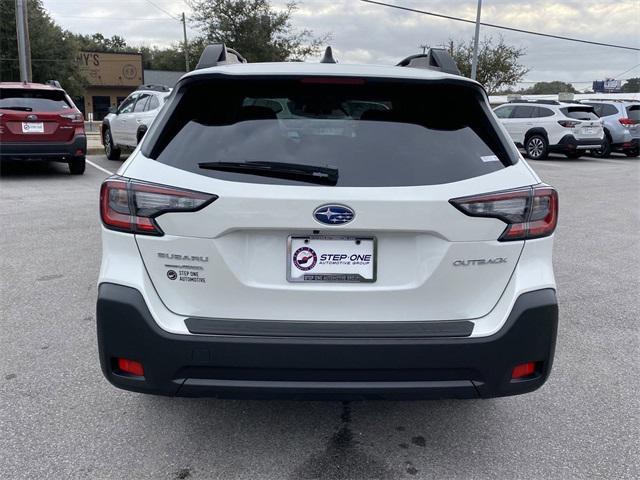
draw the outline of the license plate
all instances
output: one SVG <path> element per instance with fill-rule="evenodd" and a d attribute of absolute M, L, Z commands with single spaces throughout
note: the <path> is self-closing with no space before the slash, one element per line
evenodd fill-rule
<path fill-rule="evenodd" d="M 373 237 L 319 236 L 290 236 L 288 240 L 287 259 L 287 281 L 292 282 L 319 282 L 342 283 L 376 282 L 376 241 Z"/>
<path fill-rule="evenodd" d="M 590 135 L 595 133 L 595 128 L 587 127 L 586 127 L 582 129 L 582 133 L 586 135 Z"/>
<path fill-rule="evenodd" d="M 44 133 L 44 127 L 43 122 L 23 122 L 22 125 L 22 133 Z"/>

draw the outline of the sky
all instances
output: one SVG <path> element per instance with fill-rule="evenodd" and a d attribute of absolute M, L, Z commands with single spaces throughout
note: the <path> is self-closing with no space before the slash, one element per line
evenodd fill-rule
<path fill-rule="evenodd" d="M 394 64 L 403 58 L 420 51 L 419 45 L 438 46 L 449 40 L 470 40 L 474 33 L 474 25 L 363 3 L 358 0 L 300 0 L 298 9 L 291 20 L 296 29 L 312 29 L 316 35 L 330 34 L 335 57 L 342 63 Z M 482 7 L 482 21 L 501 25 L 601 42 L 640 47 L 640 0 L 484 0 Z M 184 10 L 188 20 L 190 12 L 187 2 L 180 0 L 43 0 L 44 5 L 57 23 L 72 32 L 89 34 L 99 32 L 106 36 L 121 35 L 130 45 L 167 46 L 182 39 L 182 26 L 169 15 L 179 16 Z M 559 80 L 573 83 L 579 89 L 590 87 L 593 79 L 640 77 L 640 52 L 564 41 L 483 27 L 480 35 L 502 35 L 507 43 L 526 50 L 520 62 L 529 69 L 521 86 L 528 86 L 529 82 Z M 381 0 L 387 3 L 475 20 L 477 0 Z M 271 0 L 275 8 L 282 8 L 287 0 Z M 190 25 L 187 32 L 190 37 L 197 36 L 199 32 Z"/>

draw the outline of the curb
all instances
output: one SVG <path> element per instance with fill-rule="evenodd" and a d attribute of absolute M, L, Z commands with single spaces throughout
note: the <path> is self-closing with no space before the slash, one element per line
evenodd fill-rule
<path fill-rule="evenodd" d="M 86 155 L 99 155 L 104 154 L 104 149 L 101 145 L 100 147 L 88 147 L 86 151 Z"/>

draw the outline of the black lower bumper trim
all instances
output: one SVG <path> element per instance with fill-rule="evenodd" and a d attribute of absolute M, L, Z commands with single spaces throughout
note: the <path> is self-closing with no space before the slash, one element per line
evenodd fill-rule
<path fill-rule="evenodd" d="M 100 285 L 97 307 L 98 343 L 103 374 L 117 387 L 134 391 L 166 395 L 244 398 L 305 398 L 328 399 L 391 398 L 395 399 L 492 397 L 525 393 L 540 387 L 547 379 L 552 366 L 557 326 L 557 304 L 554 290 L 548 289 L 525 293 L 518 298 L 504 327 L 496 334 L 484 338 L 465 337 L 411 338 L 375 337 L 345 337 L 218 335 L 182 335 L 169 333 L 159 328 L 150 314 L 141 294 L 132 288 L 106 283 Z M 142 362 L 145 377 L 132 377 L 118 371 L 116 358 L 125 358 Z M 535 374 L 525 379 L 511 380 L 513 366 L 532 361 L 537 365 Z"/>
<path fill-rule="evenodd" d="M 194 334 L 217 335 L 275 336 L 280 337 L 314 337 L 337 338 L 403 338 L 466 337 L 471 335 L 474 325 L 471 321 L 394 322 L 316 322 L 294 321 L 244 320 L 196 318 L 188 318 L 184 321 L 189 331 Z"/>
<path fill-rule="evenodd" d="M 87 140 L 85 135 L 76 135 L 71 142 L 32 142 L 12 143 L 4 142 L 0 147 L 0 156 L 4 159 L 25 159 L 32 158 L 56 160 L 67 160 L 76 157 L 85 155 L 87 148 Z"/>
<path fill-rule="evenodd" d="M 569 134 L 561 138 L 557 145 L 549 145 L 549 151 L 554 152 L 563 152 L 574 151 L 578 149 L 599 148 L 602 144 L 604 140 L 603 138 L 577 139 L 573 135 Z"/>

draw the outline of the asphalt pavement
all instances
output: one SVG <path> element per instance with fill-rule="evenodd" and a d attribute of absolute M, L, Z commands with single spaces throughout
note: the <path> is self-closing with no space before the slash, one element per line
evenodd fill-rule
<path fill-rule="evenodd" d="M 550 479 L 640 479 L 640 375 L 640 159 L 622 158 L 569 160 L 561 157 L 530 163 L 546 181 L 560 190 L 560 218 L 554 255 L 560 302 L 560 325 L 554 369 L 545 387 L 533 393 L 516 397 L 470 401 L 350 402 L 246 401 L 162 398 L 120 391 L 103 379 L 98 360 L 95 330 L 96 283 L 101 253 L 98 202 L 99 183 L 122 163 L 93 155 L 84 176 L 70 176 L 65 165 L 40 163 L 2 166 L 0 181 L 0 477 L 10 479 L 376 479 Z"/>

